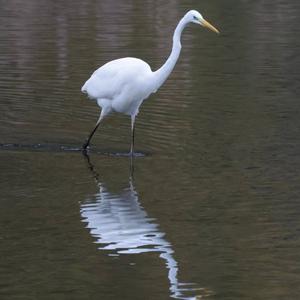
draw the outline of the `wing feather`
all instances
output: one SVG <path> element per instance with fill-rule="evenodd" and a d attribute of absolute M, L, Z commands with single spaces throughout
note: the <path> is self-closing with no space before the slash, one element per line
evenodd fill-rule
<path fill-rule="evenodd" d="M 136 58 L 132 58 L 128 57 L 128 58 L 117 59 L 107 63 L 95 71 L 92 75 L 86 82 L 83 86 L 81 90 L 89 95 L 89 97 L 97 99 L 103 98 L 112 100 L 116 97 L 121 94 L 124 88 L 138 77 L 147 72 L 151 71 L 150 66 L 145 62 L 141 60 Z"/>

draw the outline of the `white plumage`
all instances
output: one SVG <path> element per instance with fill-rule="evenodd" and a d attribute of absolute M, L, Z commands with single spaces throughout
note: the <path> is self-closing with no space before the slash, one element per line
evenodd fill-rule
<path fill-rule="evenodd" d="M 101 109 L 101 113 L 95 127 L 89 136 L 86 142 L 83 146 L 83 150 L 86 151 L 92 137 L 104 117 L 114 111 L 131 116 L 131 127 L 132 131 L 131 154 L 133 157 L 134 139 L 134 130 L 135 118 L 139 111 L 139 108 L 142 103 L 150 94 L 155 92 L 166 80 L 172 71 L 178 59 L 181 49 L 181 44 L 180 40 L 181 34 L 186 25 L 191 22 L 204 26 L 218 33 L 218 30 L 205 20 L 199 12 L 191 10 L 181 19 L 176 28 L 173 37 L 173 45 L 171 54 L 163 66 L 154 73 L 148 64 L 140 59 L 128 57 L 114 60 L 105 64 L 94 72 L 90 78 L 86 81 L 81 90 L 89 95 L 89 97 L 96 100 Z"/>
<path fill-rule="evenodd" d="M 145 99 L 153 92 L 152 81 L 153 72 L 148 64 L 142 60 L 135 58 L 128 57 L 110 61 L 95 71 L 92 75 L 86 82 L 82 88 L 82 92 L 86 92 L 90 97 L 97 100 L 98 105 L 108 113 L 114 111 L 128 115 L 135 115 L 139 112 L 137 110 L 143 100 Z"/>

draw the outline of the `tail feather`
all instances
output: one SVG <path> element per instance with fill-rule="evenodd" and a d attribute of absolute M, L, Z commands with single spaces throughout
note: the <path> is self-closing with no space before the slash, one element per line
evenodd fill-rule
<path fill-rule="evenodd" d="M 86 83 L 82 86 L 81 91 L 83 93 L 87 93 L 86 84 Z"/>

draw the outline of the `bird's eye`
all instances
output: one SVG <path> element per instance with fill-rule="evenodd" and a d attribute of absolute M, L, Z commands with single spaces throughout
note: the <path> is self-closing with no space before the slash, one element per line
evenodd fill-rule
<path fill-rule="evenodd" d="M 197 20 L 199 19 L 195 16 L 193 16 L 194 21 L 195 20 Z"/>

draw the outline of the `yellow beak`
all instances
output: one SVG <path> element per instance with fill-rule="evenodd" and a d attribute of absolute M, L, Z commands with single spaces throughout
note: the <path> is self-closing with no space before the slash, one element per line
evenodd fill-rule
<path fill-rule="evenodd" d="M 218 29 L 217 29 L 207 21 L 204 19 L 203 18 L 200 22 L 202 26 L 203 26 L 213 31 L 218 34 L 220 33 Z"/>

